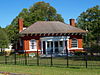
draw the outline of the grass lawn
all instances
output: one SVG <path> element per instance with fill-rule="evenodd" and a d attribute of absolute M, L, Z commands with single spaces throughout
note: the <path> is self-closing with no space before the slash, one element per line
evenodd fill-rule
<path fill-rule="evenodd" d="M 25 74 L 29 75 L 27 74 L 36 75 L 100 75 L 100 69 L 95 69 L 91 68 L 93 69 L 87 68 L 89 69 L 83 68 L 68 68 L 54 67 L 50 67 L 36 66 L 30 66 L 16 65 L 6 65 L 0 64 L 0 71 L 3 72 L 7 72 L 16 73 Z"/>
<path fill-rule="evenodd" d="M 76 57 L 72 57 L 74 58 L 69 58 L 68 64 L 69 62 L 69 67 L 74 67 L 85 68 L 86 66 L 85 67 L 86 63 L 86 60 L 85 62 L 84 57 L 81 58 L 77 57 L 79 58 Z M 63 57 L 55 57 L 57 58 L 53 58 L 52 61 L 53 66 L 66 67 L 67 65 L 67 59 L 66 59 Z M 99 60 L 91 60 L 93 61 L 89 60 L 87 62 L 88 68 L 100 68 L 100 57 Z M 51 58 L 39 58 L 39 65 L 50 66 L 51 64 Z M 35 57 L 31 58 L 33 57 L 27 57 L 27 65 L 37 65 L 37 58 Z M 23 56 L 17 56 L 16 60 L 16 64 L 19 65 L 25 65 L 25 57 Z M 7 64 L 15 64 L 14 55 L 12 55 L 6 58 Z M 0 62 L 1 64 L 5 64 L 5 56 L 0 56 Z"/>

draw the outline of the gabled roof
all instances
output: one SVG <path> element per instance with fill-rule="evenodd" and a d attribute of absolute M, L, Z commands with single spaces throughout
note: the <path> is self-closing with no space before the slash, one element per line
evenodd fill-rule
<path fill-rule="evenodd" d="M 58 21 L 39 21 L 35 23 L 30 26 L 24 30 L 19 33 L 21 34 L 36 34 L 49 33 L 86 33 L 86 31 L 72 26 Z"/>

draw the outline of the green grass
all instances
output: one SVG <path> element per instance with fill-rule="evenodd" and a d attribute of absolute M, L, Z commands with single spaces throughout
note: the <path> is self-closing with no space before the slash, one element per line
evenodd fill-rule
<path fill-rule="evenodd" d="M 67 60 L 64 58 L 59 57 L 61 58 L 53 58 L 53 67 L 50 67 L 50 65 L 51 59 L 49 58 L 40 58 L 39 62 L 40 64 L 40 66 L 25 66 L 25 60 L 24 56 L 17 56 L 16 63 L 17 64 L 19 65 L 11 65 L 12 64 L 14 64 L 14 56 L 9 56 L 7 59 L 7 64 L 10 64 L 10 65 L 0 64 L 0 71 L 3 72 L 19 73 L 24 74 L 39 75 L 100 75 L 100 61 L 92 60 L 94 61 L 88 60 L 88 67 L 86 70 L 85 65 L 85 61 L 83 59 L 85 58 L 81 58 L 77 59 L 76 57 L 73 59 L 70 58 L 69 61 L 69 67 L 71 68 L 66 68 L 67 64 Z M 33 57 L 29 57 L 27 58 L 28 62 L 27 60 L 27 65 L 38 65 L 36 64 L 37 62 L 37 61 L 36 57 L 32 58 Z M 5 61 L 5 60 L 4 56 L 0 56 L 0 61 L 1 63 Z M 44 65 L 46 66 L 41 66 Z"/>
<path fill-rule="evenodd" d="M 83 57 L 77 57 L 79 58 L 75 57 L 73 58 L 69 58 L 69 66 L 72 67 L 81 67 L 79 68 L 83 67 L 82 68 L 84 67 L 85 69 L 86 65 L 85 67 L 86 63 L 86 62 Z M 67 59 L 66 59 L 63 57 L 56 58 L 58 57 L 54 58 L 53 59 L 53 66 L 66 67 L 67 65 Z M 88 68 L 100 68 L 100 60 L 91 60 L 93 61 L 89 60 L 88 60 L 87 64 L 88 62 Z M 51 59 L 49 58 L 39 58 L 39 64 L 41 65 L 50 66 L 51 64 Z M 33 57 L 27 57 L 27 65 L 37 65 L 37 58 L 35 57 L 31 58 Z M 25 65 L 25 56 L 19 56 L 21 55 L 17 56 L 16 61 L 17 66 L 18 64 L 21 65 Z M 14 55 L 10 55 L 12 56 L 7 57 L 7 64 L 14 64 L 15 60 L 14 59 Z M 0 56 L 0 63 L 3 63 L 4 65 L 5 61 L 5 56 Z"/>
<path fill-rule="evenodd" d="M 89 69 L 83 68 L 68 68 L 54 67 L 50 67 L 36 66 L 30 66 L 16 65 L 0 65 L 0 71 L 3 72 L 8 72 L 13 73 L 24 74 L 39 75 L 100 75 L 100 69 L 93 69 L 87 68 Z"/>

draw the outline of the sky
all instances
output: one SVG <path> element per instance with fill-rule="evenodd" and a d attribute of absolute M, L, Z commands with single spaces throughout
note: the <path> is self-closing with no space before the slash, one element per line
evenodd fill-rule
<path fill-rule="evenodd" d="M 85 11 L 89 8 L 93 7 L 97 5 L 100 5 L 100 0 L 0 0 L 0 26 L 4 28 L 8 25 L 10 25 L 13 19 L 21 12 L 23 8 L 29 8 L 34 4 L 37 2 L 42 1 L 43 1 L 50 4 L 52 6 L 57 10 L 57 13 L 61 14 L 64 19 L 65 23 L 69 24 L 69 19 L 72 18 L 77 19 L 77 18 L 81 13 Z"/>

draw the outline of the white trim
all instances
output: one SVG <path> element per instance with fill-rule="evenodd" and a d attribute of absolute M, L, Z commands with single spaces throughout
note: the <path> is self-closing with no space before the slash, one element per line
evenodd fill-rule
<path fill-rule="evenodd" d="M 36 51 L 37 49 L 37 43 L 35 39 L 31 39 L 29 42 L 29 47 L 30 51 Z M 35 40 L 35 45 L 36 43 L 35 49 L 31 49 L 31 40 Z"/>
<path fill-rule="evenodd" d="M 69 38 L 67 41 L 67 48 L 69 51 Z"/>
<path fill-rule="evenodd" d="M 43 55 L 43 41 L 41 41 L 41 49 Z"/>
<path fill-rule="evenodd" d="M 45 51 L 47 55 L 47 42 L 46 40 L 45 43 L 45 49 L 46 51 Z"/>
<path fill-rule="evenodd" d="M 77 38 L 72 38 L 71 46 L 72 46 L 73 39 L 75 39 L 77 42 L 77 47 L 71 47 L 73 48 L 78 48 L 78 39 Z"/>
<path fill-rule="evenodd" d="M 76 49 L 84 49 L 82 48 L 69 48 L 69 50 Z"/>
<path fill-rule="evenodd" d="M 30 50 L 24 50 L 27 51 L 38 51 L 36 50 L 38 49 L 33 49 L 35 50 L 32 49 Z M 37 50 L 39 51 L 41 51 L 41 50 Z"/>
<path fill-rule="evenodd" d="M 44 37 L 40 38 L 40 40 L 45 41 L 59 41 L 57 40 L 61 41 L 66 40 L 70 37 L 68 36 L 55 36 L 53 37 Z"/>
<path fill-rule="evenodd" d="M 67 48 L 69 52 L 69 40 L 70 36 L 68 36 L 67 41 Z"/>
<path fill-rule="evenodd" d="M 55 45 L 53 40 L 53 53 L 55 53 Z"/>
<path fill-rule="evenodd" d="M 23 30 L 27 29 L 27 27 L 23 27 Z"/>

